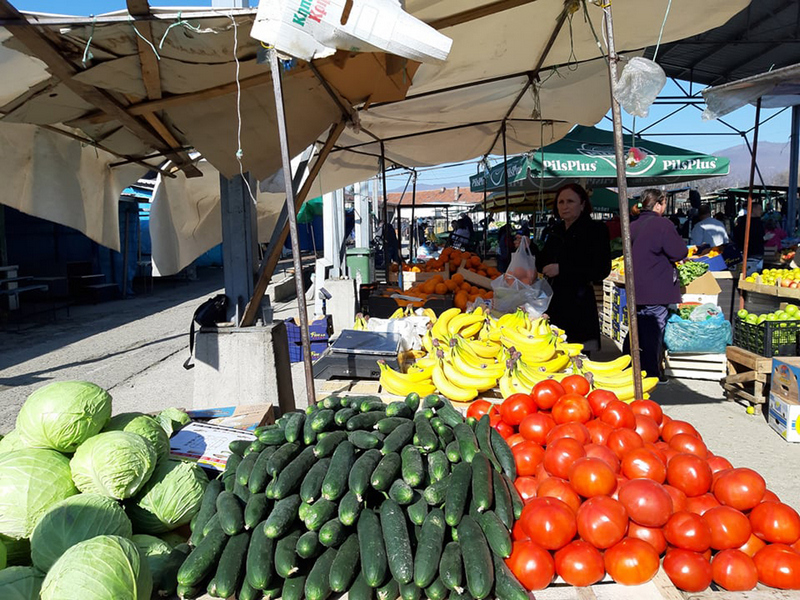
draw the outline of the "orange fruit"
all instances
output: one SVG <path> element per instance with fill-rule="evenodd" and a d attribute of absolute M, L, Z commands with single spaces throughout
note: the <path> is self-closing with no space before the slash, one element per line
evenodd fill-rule
<path fill-rule="evenodd" d="M 444 283 L 448 291 L 452 292 L 456 290 L 458 286 L 457 285 L 454 280 L 450 279 L 449 279 L 444 282 Z"/>
<path fill-rule="evenodd" d="M 435 293 L 441 295 L 446 294 L 448 290 L 447 286 L 443 283 L 438 283 L 435 287 Z"/>
<path fill-rule="evenodd" d="M 477 256 L 474 255 L 469 258 L 469 262 L 471 265 L 476 267 L 481 264 L 481 259 Z"/>
<path fill-rule="evenodd" d="M 427 294 L 433 293 L 436 285 L 435 281 L 431 279 L 428 279 L 422 286 L 422 291 Z"/>
<path fill-rule="evenodd" d="M 486 277 L 488 276 L 486 271 L 482 270 L 480 270 L 476 273 L 481 276 Z"/>
<path fill-rule="evenodd" d="M 464 282 L 460 285 L 460 289 L 463 291 L 468 292 L 470 291 L 472 286 L 468 282 Z"/>
<path fill-rule="evenodd" d="M 478 287 L 473 285 L 470 289 L 470 293 L 473 295 L 477 294 L 479 292 L 479 288 Z"/>
<path fill-rule="evenodd" d="M 460 285 L 464 282 L 464 278 L 462 274 L 458 273 L 456 273 L 452 275 L 451 279 L 456 285 Z"/>
<path fill-rule="evenodd" d="M 468 301 L 468 297 L 465 292 L 461 291 L 456 294 L 454 298 L 454 305 L 463 311 L 466 307 Z"/>

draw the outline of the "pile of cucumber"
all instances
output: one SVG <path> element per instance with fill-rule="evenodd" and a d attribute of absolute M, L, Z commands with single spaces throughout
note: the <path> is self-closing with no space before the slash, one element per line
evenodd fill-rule
<path fill-rule="evenodd" d="M 467 420 L 445 399 L 433 394 L 422 400 L 413 392 L 404 400 L 386 405 L 379 397 L 329 397 L 307 411 L 287 414 L 272 425 L 257 430 L 257 442 L 233 442 L 225 473 L 208 485 L 200 510 L 191 524 L 193 550 L 178 571 L 178 591 L 180 598 L 195 598 L 207 592 L 213 597 L 247 599 L 322 600 L 335 593 L 347 592 L 349 600 L 473 599 L 495 597 L 501 600 L 526 600 L 528 594 L 503 562 L 512 550 L 511 530 L 524 505 L 513 484 L 516 474 L 514 458 L 504 439 L 490 426 L 489 417 Z"/>

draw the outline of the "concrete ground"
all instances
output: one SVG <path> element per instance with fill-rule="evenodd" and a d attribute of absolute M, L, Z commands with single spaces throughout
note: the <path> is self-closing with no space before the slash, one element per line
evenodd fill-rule
<path fill-rule="evenodd" d="M 200 269 L 198 281 L 157 281 L 153 292 L 130 299 L 91 306 L 72 307 L 68 316 L 60 314 L 55 322 L 14 332 L 0 332 L 0 434 L 12 430 L 20 406 L 32 391 L 51 381 L 74 379 L 90 380 L 109 390 L 113 397 L 115 413 L 131 411 L 149 412 L 171 406 L 191 406 L 194 386 L 193 372 L 181 367 L 188 354 L 188 329 L 194 310 L 204 300 L 220 291 L 223 285 L 221 270 Z M 711 451 L 729 459 L 734 465 L 755 468 L 766 478 L 769 487 L 785 501 L 800 511 L 800 478 L 796 467 L 800 464 L 800 444 L 788 444 L 769 427 L 763 414 L 747 415 L 743 406 L 724 400 L 718 382 L 674 379 L 657 387 L 651 394 L 671 417 L 689 421 L 699 430 Z M 305 385 L 301 362 L 292 366 L 295 397 L 298 407 L 306 406 Z M 283 319 L 298 314 L 293 300 L 275 305 L 275 319 Z M 609 343 L 598 358 L 612 357 L 617 350 Z"/>

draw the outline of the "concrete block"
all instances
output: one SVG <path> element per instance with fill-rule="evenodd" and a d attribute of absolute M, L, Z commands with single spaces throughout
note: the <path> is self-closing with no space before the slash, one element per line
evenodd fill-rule
<path fill-rule="evenodd" d="M 338 333 L 344 329 L 351 329 L 353 325 L 357 309 L 357 297 L 355 284 L 355 280 L 347 278 L 342 278 L 338 279 L 325 279 L 323 287 L 330 293 L 331 298 L 326 300 L 326 314 L 332 315 L 334 332 Z"/>
<path fill-rule="evenodd" d="M 282 321 L 269 326 L 240 328 L 236 327 L 203 328 L 196 334 L 193 409 L 268 403 L 279 406 L 281 414 L 295 409 L 295 404 L 288 351 L 287 329 Z"/>

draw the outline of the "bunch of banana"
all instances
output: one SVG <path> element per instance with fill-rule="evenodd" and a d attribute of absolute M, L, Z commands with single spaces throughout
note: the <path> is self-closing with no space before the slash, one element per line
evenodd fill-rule
<path fill-rule="evenodd" d="M 432 365 L 426 368 L 414 366 L 405 374 L 394 370 L 382 360 L 378 362 L 381 373 L 379 381 L 381 385 L 388 393 L 400 396 L 405 396 L 412 392 L 416 392 L 421 396 L 432 394 L 436 391 L 431 380 L 433 374 L 434 368 Z"/>
<path fill-rule="evenodd" d="M 405 308 L 401 307 L 395 310 L 389 318 L 390 319 L 400 319 L 406 316 Z"/>
<path fill-rule="evenodd" d="M 489 326 L 489 330 L 486 335 L 490 341 L 496 342 L 500 342 L 505 331 L 526 332 L 530 331 L 531 322 L 526 312 L 519 307 L 516 312 L 506 314 L 497 319 L 490 319 Z"/>
<path fill-rule="evenodd" d="M 440 315 L 430 330 L 431 337 L 437 339 L 443 340 L 449 338 L 449 323 L 457 316 L 462 314 L 460 309 L 456 307 L 445 310 L 441 315 Z"/>
<path fill-rule="evenodd" d="M 633 369 L 621 369 L 615 372 L 597 372 L 589 371 L 592 376 L 592 384 L 595 389 L 602 389 L 614 392 L 620 400 L 627 401 L 632 401 L 635 396 L 634 388 Z M 646 371 L 641 371 L 643 394 L 650 391 L 658 384 L 658 377 L 648 377 Z"/>
<path fill-rule="evenodd" d="M 545 321 L 543 326 L 538 326 L 534 331 L 522 332 L 509 329 L 504 329 L 500 339 L 501 343 L 508 348 L 513 348 L 520 353 L 525 361 L 531 363 L 538 363 L 547 361 L 554 357 L 557 351 L 556 346 L 558 339 Z"/>
<path fill-rule="evenodd" d="M 359 312 L 356 316 L 353 327 L 354 330 L 365 331 L 367 330 L 367 321 L 365 317 Z"/>
<path fill-rule="evenodd" d="M 433 369 L 432 380 L 438 392 L 453 401 L 462 402 L 470 402 L 476 398 L 479 392 L 477 387 L 471 387 L 472 383 L 468 378 L 463 378 L 457 375 L 458 382 L 454 381 L 446 375 L 445 370 L 446 361 L 442 358 Z M 449 371 L 453 375 L 453 371 Z M 493 380 L 492 386 L 495 384 Z"/>

